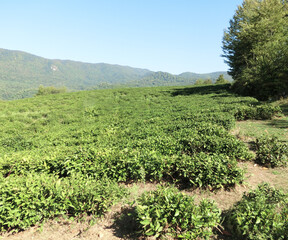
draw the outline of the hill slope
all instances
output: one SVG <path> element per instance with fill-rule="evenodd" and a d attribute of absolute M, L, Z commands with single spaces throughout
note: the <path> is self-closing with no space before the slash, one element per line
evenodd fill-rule
<path fill-rule="evenodd" d="M 22 91 L 22 97 L 29 96 L 31 91 L 37 89 L 39 85 L 50 86 L 65 86 L 70 89 L 77 90 L 83 90 L 101 83 L 104 82 L 112 84 L 117 83 L 123 83 L 143 77 L 150 72 L 149 70 L 133 68 L 124 66 L 105 64 L 104 63 L 94 64 L 85 63 L 65 60 L 50 60 L 23 52 L 0 49 L 0 87 L 5 90 L 0 97 L 6 99 L 14 98 L 15 93 L 19 93 L 20 99 Z"/>
<path fill-rule="evenodd" d="M 144 69 L 135 68 L 124 66 L 101 63 L 94 64 L 65 60 L 55 60 L 47 59 L 23 52 L 0 49 L 0 99 L 15 99 L 29 97 L 34 95 L 39 85 L 48 86 L 55 86 L 57 87 L 64 86 L 71 90 L 80 90 L 106 88 L 111 88 L 117 86 L 125 86 L 129 87 L 146 86 L 181 85 L 185 85 L 193 83 L 199 78 L 211 78 L 213 81 L 213 74 L 204 74 L 187 73 L 179 75 L 174 75 L 167 73 L 157 72 L 157 73 Z M 216 78 L 221 74 L 228 74 L 225 72 L 218 72 Z"/>
<path fill-rule="evenodd" d="M 67 239 L 98 239 L 101 233 L 101 239 L 118 239 L 120 235 L 113 230 L 117 229 L 126 235 L 121 239 L 144 239 L 147 232 L 143 226 L 145 222 L 137 220 L 149 218 L 149 224 L 158 221 L 161 226 L 159 234 L 171 233 L 170 238 L 177 239 L 180 232 L 197 231 L 191 239 L 202 239 L 204 230 L 207 237 L 227 231 L 233 236 L 244 231 L 231 232 L 231 227 L 235 222 L 235 230 L 243 226 L 228 215 L 234 208 L 234 203 L 241 199 L 241 195 L 250 185 L 244 188 L 240 185 L 244 180 L 243 164 L 246 159 L 255 178 L 260 184 L 262 179 L 267 180 L 269 170 L 255 166 L 252 162 L 248 146 L 230 134 L 237 118 L 244 116 L 245 110 L 262 107 L 256 99 L 232 94 L 228 85 L 111 89 L 58 94 L 12 101 L 0 101 L 0 200 L 1 204 L 0 225 L 0 238 L 4 231 L 10 232 L 12 239 L 32 239 L 26 235 L 20 235 L 16 238 L 11 234 L 15 231 L 28 229 L 33 226 L 42 226 L 41 222 L 54 218 L 62 226 L 69 225 L 74 237 L 67 237 L 67 231 L 63 231 L 57 236 L 53 235 L 59 228 L 53 228 L 53 234 L 45 238 L 35 235 L 34 239 L 58 239 L 62 240 Z M 287 221 L 288 205 L 276 205 L 277 196 L 283 196 L 268 189 L 264 194 L 274 197 L 273 201 L 262 197 L 251 197 L 252 200 L 260 201 L 262 208 L 258 211 L 260 204 L 246 203 L 247 211 L 240 215 L 246 226 L 256 219 L 260 219 L 256 229 L 259 234 L 267 225 L 266 216 L 280 216 L 268 219 L 270 232 L 284 229 L 287 237 L 287 228 L 281 228 Z M 112 205 L 114 210 L 118 201 L 119 212 L 108 214 L 115 217 L 116 228 L 106 227 L 115 233 L 108 238 L 98 230 L 91 238 L 84 237 L 88 229 L 85 225 L 76 233 L 74 222 L 67 221 L 69 217 L 83 223 L 86 218 L 88 223 L 96 222 Z M 269 175 L 274 183 L 281 182 L 287 188 L 287 169 L 274 169 L 274 176 Z M 217 206 L 205 199 L 199 205 L 190 198 L 182 197 L 192 195 L 194 199 L 196 191 L 218 199 Z M 156 182 L 160 182 L 161 188 L 157 195 L 142 195 L 143 191 Z M 265 105 L 261 114 L 273 111 L 272 105 Z M 192 223 L 188 230 L 183 231 L 180 222 Z M 234 221 L 229 225 L 224 222 L 229 217 Z M 116 217 L 123 220 L 121 225 L 117 225 Z M 266 208 L 272 213 L 263 215 Z M 136 218 L 125 218 L 128 213 Z M 135 188 L 135 183 L 141 184 L 141 188 Z M 200 203 L 204 196 L 197 195 Z M 221 224 L 223 231 L 216 229 Z M 212 239 L 223 239 L 221 235 Z M 220 188 L 224 194 L 219 196 Z M 63 218 L 66 224 L 60 223 Z M 171 186 L 179 186 L 178 190 Z M 237 239 L 245 239 L 245 235 Z M 145 218 L 141 213 L 147 214 Z M 211 232 L 214 225 L 215 231 Z"/>

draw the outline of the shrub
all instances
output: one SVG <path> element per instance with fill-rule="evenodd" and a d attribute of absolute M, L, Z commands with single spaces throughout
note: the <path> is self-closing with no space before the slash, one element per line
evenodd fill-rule
<path fill-rule="evenodd" d="M 288 145 L 284 143 L 282 143 L 275 137 L 264 137 L 263 135 L 263 137 L 256 139 L 256 162 L 262 165 L 269 167 L 275 167 L 286 166 L 288 161 Z"/>
<path fill-rule="evenodd" d="M 265 120 L 270 119 L 277 114 L 281 113 L 281 108 L 278 106 L 274 106 L 267 104 L 266 105 L 252 106 L 242 106 L 237 108 L 234 114 L 236 120 L 246 120 L 250 119 L 261 120 Z"/>
<path fill-rule="evenodd" d="M 241 200 L 226 214 L 225 225 L 232 235 L 240 239 L 247 239 L 251 240 L 268 239 L 274 240 L 287 239 L 288 233 L 287 223 L 288 221 L 288 206 L 287 195 L 283 194 L 282 192 L 271 187 L 267 184 L 262 184 L 255 190 L 244 194 Z"/>
<path fill-rule="evenodd" d="M 125 191 L 117 185 L 107 179 L 96 180 L 77 175 L 70 178 L 60 179 L 52 175 L 42 174 L 30 174 L 26 176 L 11 176 L 0 179 L 0 231 L 11 230 L 17 231 L 29 227 L 46 219 L 61 215 L 67 215 L 70 217 L 78 216 L 84 214 L 92 214 L 96 216 L 100 216 L 118 199 L 124 195 Z"/>
<path fill-rule="evenodd" d="M 53 86 L 51 86 L 45 87 L 41 85 L 41 87 L 40 85 L 36 94 L 36 96 L 47 95 L 54 94 L 65 93 L 67 91 L 66 87 L 58 88 L 57 88 Z"/>
<path fill-rule="evenodd" d="M 212 189 L 225 188 L 232 187 L 236 184 L 242 183 L 244 179 L 244 171 L 237 166 L 237 161 L 229 159 L 226 155 L 220 154 L 209 154 L 203 153 L 196 154 L 192 156 L 183 155 L 182 157 L 178 157 L 174 163 L 174 169 L 170 172 L 173 177 L 181 182 L 193 187 L 202 187 Z"/>
<path fill-rule="evenodd" d="M 197 154 L 201 152 L 212 153 L 223 154 L 227 155 L 230 159 L 245 160 L 251 160 L 252 156 L 247 147 L 244 143 L 240 141 L 233 136 L 227 131 L 223 128 L 212 124 L 202 123 L 195 124 L 189 128 L 191 129 L 185 129 L 178 133 L 182 134 L 178 137 L 180 140 L 180 145 L 182 145 L 182 151 L 189 155 Z"/>
<path fill-rule="evenodd" d="M 147 236 L 159 237 L 164 235 L 171 236 L 175 239 L 177 238 L 192 239 L 198 239 L 203 238 L 208 239 L 212 234 L 213 229 L 219 225 L 220 221 L 220 211 L 214 204 L 214 203 L 207 200 L 202 200 L 199 205 L 195 205 L 193 198 L 180 193 L 175 188 L 164 188 L 162 187 L 157 190 L 143 194 L 137 201 L 136 211 L 137 223 L 141 229 L 142 233 Z"/>
<path fill-rule="evenodd" d="M 8 138 L 2 138 L 0 142 L 0 146 L 1 144 L 4 148 L 15 151 L 21 151 L 26 149 L 30 149 L 34 147 L 34 143 L 29 139 L 26 138 L 19 134 L 15 135 Z"/>

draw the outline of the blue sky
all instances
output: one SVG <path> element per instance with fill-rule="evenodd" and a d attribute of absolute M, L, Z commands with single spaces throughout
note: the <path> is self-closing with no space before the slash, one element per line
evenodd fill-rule
<path fill-rule="evenodd" d="M 47 58 L 54 59 L 67 59 L 85 62 L 97 63 L 102 62 L 149 69 L 153 71 L 164 71 L 177 74 L 187 71 L 201 73 L 206 73 L 216 71 L 229 70 L 221 56 L 222 52 L 222 39 L 224 30 L 229 26 L 229 21 L 233 16 L 238 5 L 242 4 L 242 0 L 117 0 L 11 0 L 0 2 L 0 29 L 1 33 L 0 48 L 23 51 Z"/>

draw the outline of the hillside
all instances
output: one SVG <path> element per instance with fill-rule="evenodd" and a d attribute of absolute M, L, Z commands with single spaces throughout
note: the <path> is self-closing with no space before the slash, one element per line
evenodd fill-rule
<path fill-rule="evenodd" d="M 144 69 L 140 69 L 123 66 L 106 64 L 102 63 L 97 64 L 93 64 L 64 60 L 50 60 L 23 52 L 0 49 L 0 86 L 3 91 L 0 97 L 4 99 L 19 98 L 32 95 L 30 94 L 37 89 L 39 85 L 50 86 L 65 86 L 69 89 L 74 90 L 83 90 L 104 82 L 109 84 L 120 83 L 125 83 L 142 77 L 151 72 Z"/>
<path fill-rule="evenodd" d="M 0 99 L 16 99 L 30 97 L 34 95 L 39 85 L 60 87 L 64 86 L 73 91 L 78 90 L 97 89 L 121 87 L 135 87 L 158 86 L 187 85 L 192 84 L 199 78 L 215 80 L 220 74 L 224 74 L 227 79 L 230 79 L 226 72 L 221 72 L 206 74 L 185 73 L 178 75 L 173 75 L 168 73 L 154 72 L 144 69 L 134 68 L 126 66 L 114 65 L 102 63 L 93 64 L 66 60 L 55 60 L 47 59 L 23 52 L 0 49 Z"/>
<path fill-rule="evenodd" d="M 235 235 L 242 234 L 242 226 L 227 215 L 226 210 L 235 211 L 234 203 L 241 200 L 242 195 L 250 186 L 240 186 L 247 181 L 251 182 L 250 176 L 255 175 L 252 189 L 256 188 L 260 181 L 270 179 L 275 186 L 287 189 L 287 168 L 266 169 L 263 177 L 263 170 L 252 163 L 253 157 L 246 144 L 231 134 L 237 119 L 267 119 L 280 111 L 279 107 L 268 104 L 263 105 L 254 98 L 237 96 L 229 91 L 229 85 L 211 85 L 207 86 L 135 88 L 112 89 L 76 92 L 42 96 L 12 101 L 0 101 L 0 200 L 1 204 L 0 225 L 0 238 L 6 231 L 25 230 L 46 220 L 64 216 L 79 219 L 88 215 L 91 223 L 95 222 L 119 201 L 118 214 L 110 214 L 119 217 L 118 223 L 130 212 L 130 217 L 137 215 L 137 219 L 130 219 L 129 224 L 119 225 L 111 229 L 128 229 L 133 236 L 129 238 L 110 232 L 112 237 L 103 239 L 142 239 L 136 235 L 141 230 L 143 240 L 145 235 L 165 235 L 169 231 L 176 240 L 178 234 L 191 234 L 185 239 L 195 239 L 222 233 L 219 228 L 225 218 L 231 220 L 233 224 L 226 224 L 221 227 Z M 287 208 L 273 210 L 268 207 L 275 203 L 268 199 L 266 204 L 266 195 L 260 196 L 263 200 L 259 214 L 255 217 L 253 209 L 253 198 L 249 211 L 243 213 L 244 224 L 251 225 L 248 214 L 252 212 L 251 219 L 261 219 L 261 230 L 272 222 L 269 232 L 277 234 L 279 230 L 283 229 L 281 223 L 287 222 Z M 97 235 L 85 238 L 84 234 L 89 225 L 76 232 L 70 223 L 75 235 L 68 238 L 67 231 L 57 238 L 53 231 L 53 239 L 71 239 L 77 235 L 79 239 L 98 239 Z M 142 195 L 146 187 L 153 184 L 155 191 L 157 182 L 163 186 L 146 197 Z M 200 204 L 192 199 L 197 195 L 197 189 L 209 193 Z M 287 139 L 283 127 L 287 127 L 287 121 L 282 117 L 279 132 Z M 280 216 L 274 220 L 264 219 L 262 213 L 268 209 L 272 216 Z M 273 196 L 282 196 L 273 190 L 265 188 Z M 133 188 L 134 184 L 142 184 L 141 191 Z M 174 216 L 172 220 L 162 221 L 165 216 Z M 248 175 L 244 175 L 244 168 L 252 170 Z M 35 236 L 34 239 L 51 239 L 51 236 L 43 238 Z M 158 232 L 150 230 L 154 223 Z M 33 239 L 22 236 L 21 232 L 18 239 Z M 281 163 L 284 158 L 277 158 L 277 163 Z M 278 124 L 275 121 L 269 130 Z M 180 225 L 184 219 L 188 224 Z M 270 150 L 264 142 L 263 147 Z M 217 201 L 211 203 L 211 197 Z M 133 206 L 125 210 L 124 206 Z M 242 235 L 237 239 L 246 239 Z M 234 225 L 236 230 L 230 227 Z M 235 231 L 241 227 L 241 231 Z"/>

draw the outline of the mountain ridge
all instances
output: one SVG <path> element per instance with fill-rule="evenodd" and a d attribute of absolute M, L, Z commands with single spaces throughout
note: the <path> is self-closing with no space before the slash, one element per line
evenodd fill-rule
<path fill-rule="evenodd" d="M 214 73 L 200 74 L 188 72 L 177 75 L 164 72 L 154 72 L 147 69 L 137 68 L 115 64 L 101 63 L 90 63 L 71 60 L 49 59 L 32 54 L 17 50 L 9 50 L 0 48 L 0 99 L 8 100 L 28 97 L 32 97 L 36 92 L 40 85 L 47 86 L 66 87 L 71 91 L 119 87 L 137 87 L 160 86 L 185 85 L 193 84 L 199 78 L 215 80 L 220 74 L 224 74 L 227 79 L 229 77 L 226 72 L 217 72 L 217 77 Z"/>

